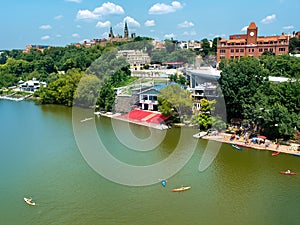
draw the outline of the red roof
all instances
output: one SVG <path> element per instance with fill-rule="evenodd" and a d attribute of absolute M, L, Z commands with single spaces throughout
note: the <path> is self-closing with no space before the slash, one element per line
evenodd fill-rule
<path fill-rule="evenodd" d="M 169 116 L 165 116 L 158 112 L 147 111 L 143 110 L 136 109 L 126 114 L 120 117 L 122 117 L 129 120 L 136 120 L 144 122 L 154 123 L 156 124 L 160 124 L 169 118 Z"/>
<path fill-rule="evenodd" d="M 256 29 L 257 27 L 255 23 L 253 22 L 251 22 L 248 28 L 251 29 Z"/>

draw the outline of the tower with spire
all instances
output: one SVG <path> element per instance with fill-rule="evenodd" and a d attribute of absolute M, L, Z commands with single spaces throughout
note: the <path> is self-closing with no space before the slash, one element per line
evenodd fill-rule
<path fill-rule="evenodd" d="M 119 34 L 115 34 L 114 35 L 113 30 L 111 26 L 110 29 L 108 37 L 108 41 L 111 42 L 126 42 L 131 40 L 135 38 L 136 36 L 136 34 L 134 33 L 131 34 L 131 36 L 129 36 L 129 33 L 127 21 L 125 21 L 124 28 L 124 34 L 123 36 Z"/>
<path fill-rule="evenodd" d="M 114 38 L 114 36 L 113 31 L 111 26 L 110 29 L 109 38 Z"/>
<path fill-rule="evenodd" d="M 129 33 L 127 23 L 125 20 L 124 34 L 124 38 L 128 38 L 129 37 Z"/>

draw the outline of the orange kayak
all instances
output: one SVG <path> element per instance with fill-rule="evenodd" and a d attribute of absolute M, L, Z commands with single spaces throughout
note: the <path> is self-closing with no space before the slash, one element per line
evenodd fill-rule
<path fill-rule="evenodd" d="M 292 175 L 296 175 L 297 173 L 296 172 L 282 171 L 281 170 L 280 174 Z"/>

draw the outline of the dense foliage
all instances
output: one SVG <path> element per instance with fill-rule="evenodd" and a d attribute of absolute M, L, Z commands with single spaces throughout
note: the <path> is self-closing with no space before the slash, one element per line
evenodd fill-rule
<path fill-rule="evenodd" d="M 78 69 L 71 69 L 73 70 L 68 70 L 66 74 L 61 75 L 58 79 L 53 82 L 50 83 L 46 88 L 42 88 L 38 91 L 40 95 L 40 97 L 39 102 L 43 104 L 60 104 L 68 106 L 72 106 L 73 104 L 74 95 L 79 82 L 84 73 L 79 71 Z"/>
<path fill-rule="evenodd" d="M 300 59 L 285 55 L 280 56 L 263 56 L 258 59 L 250 57 L 244 57 L 239 60 L 231 60 L 223 61 L 220 66 L 222 71 L 220 83 L 226 104 L 228 122 L 232 119 L 236 118 L 243 119 L 245 123 L 247 122 L 255 124 L 258 128 L 258 132 L 264 134 L 273 139 L 281 137 L 287 139 L 292 138 L 295 131 L 300 129 L 300 102 L 299 98 L 300 94 L 299 73 Z M 268 81 L 269 76 L 280 76 L 281 74 L 292 79 L 287 82 L 277 83 Z"/>
<path fill-rule="evenodd" d="M 183 89 L 177 84 L 167 85 L 164 89 L 162 89 L 158 95 L 159 109 L 164 115 L 170 116 L 173 118 L 181 118 L 185 115 L 186 116 L 191 116 L 192 114 L 192 106 L 193 104 L 190 95 L 189 91 Z"/>
<path fill-rule="evenodd" d="M 289 42 L 289 52 L 293 54 L 296 53 L 298 53 L 299 55 L 300 51 L 300 37 L 296 37 L 298 36 L 291 38 Z"/>
<path fill-rule="evenodd" d="M 19 80 L 28 80 L 34 77 L 41 81 L 49 83 L 53 81 L 53 77 L 56 76 L 58 71 L 67 71 L 76 68 L 82 71 L 86 70 L 91 64 L 91 63 L 101 55 L 104 47 L 97 45 L 89 48 L 72 46 L 62 47 L 52 47 L 43 51 L 32 49 L 27 53 L 20 50 L 3 51 L 0 58 L 0 88 L 16 85 Z"/>

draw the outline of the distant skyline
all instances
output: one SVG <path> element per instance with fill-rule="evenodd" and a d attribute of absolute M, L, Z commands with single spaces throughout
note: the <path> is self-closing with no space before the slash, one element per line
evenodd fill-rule
<path fill-rule="evenodd" d="M 1 4 L 0 23 L 1 27 L 0 42 L 0 50 L 24 49 L 26 45 L 40 45 L 63 46 L 97 38 L 108 38 L 109 29 L 111 25 L 114 33 L 123 35 L 124 22 L 128 21 L 129 35 L 134 32 L 138 36 L 145 36 L 160 40 L 173 38 L 177 40 L 201 40 L 205 38 L 212 39 L 217 36 L 227 38 L 232 34 L 239 34 L 246 33 L 247 26 L 253 21 L 258 27 L 259 36 L 279 35 L 283 32 L 288 33 L 295 31 L 300 31 L 300 21 L 299 17 L 300 5 L 299 0 L 255 0 L 249 1 L 231 0 L 227 1 L 221 0 L 208 1 L 194 0 L 177 1 L 157 0 L 148 0 L 144 1 L 128 0 L 103 1 L 95 0 L 53 0 L 49 1 L 37 0 L 31 0 L 23 1 L 11 0 Z"/>

